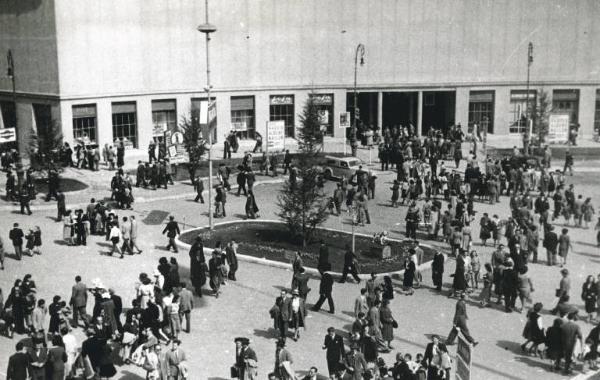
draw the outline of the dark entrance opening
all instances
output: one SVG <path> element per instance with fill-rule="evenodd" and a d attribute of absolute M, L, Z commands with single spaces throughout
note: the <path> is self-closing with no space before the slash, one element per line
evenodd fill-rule
<path fill-rule="evenodd" d="M 423 120 L 422 125 L 422 134 L 426 135 L 431 127 L 440 130 L 445 133 L 449 126 L 454 123 L 455 115 L 455 103 L 456 93 L 453 91 L 431 91 L 427 92 L 423 92 L 423 101 L 422 116 Z"/>
<path fill-rule="evenodd" d="M 373 129 L 377 128 L 377 92 L 357 92 L 357 106 L 359 110 L 359 121 L 365 126 Z M 351 113 L 351 121 L 354 121 L 354 92 L 348 92 L 346 98 L 346 111 Z M 347 137 L 350 137 L 350 127 L 346 131 Z"/>
<path fill-rule="evenodd" d="M 385 92 L 383 95 L 382 115 L 383 119 L 383 128 L 398 125 L 406 126 L 412 123 L 416 128 L 417 124 L 417 116 L 418 94 L 415 92 Z"/>

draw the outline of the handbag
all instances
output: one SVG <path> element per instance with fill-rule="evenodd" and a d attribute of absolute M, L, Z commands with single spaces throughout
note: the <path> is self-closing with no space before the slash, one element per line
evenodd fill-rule
<path fill-rule="evenodd" d="M 561 289 L 556 289 L 555 291 L 555 295 L 556 297 L 560 297 L 561 295 Z"/>
<path fill-rule="evenodd" d="M 230 378 L 239 378 L 239 369 L 237 367 L 233 366 L 231 366 L 230 369 Z"/>
<path fill-rule="evenodd" d="M 393 328 L 398 328 L 399 326 L 396 320 L 393 320 L 392 325 Z"/>

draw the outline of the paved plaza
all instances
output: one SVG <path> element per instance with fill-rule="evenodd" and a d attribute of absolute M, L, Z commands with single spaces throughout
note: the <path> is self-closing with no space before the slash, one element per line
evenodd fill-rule
<path fill-rule="evenodd" d="M 43 254 L 18 261 L 7 259 L 6 270 L 0 274 L 0 286 L 6 295 L 15 279 L 31 273 L 38 286 L 38 298 L 50 299 L 57 294 L 68 300 L 74 276 L 81 275 L 88 286 L 96 277 L 123 297 L 123 304 L 128 307 L 135 295 L 135 283 L 140 272 L 152 273 L 160 256 L 178 257 L 182 279 L 189 279 L 189 259 L 186 250 L 173 255 L 165 250 L 166 239 L 161 233 L 166 220 L 157 224 L 147 216 L 158 211 L 174 215 L 184 229 L 205 226 L 208 222 L 208 206 L 193 202 L 191 185 L 177 182 L 167 190 L 148 191 L 134 189 L 134 195 L 144 201 L 135 203 L 133 211 L 119 211 L 119 216 L 135 215 L 140 222 L 138 242 L 144 254 L 126 257 L 122 260 L 104 255 L 111 246 L 101 237 L 91 236 L 86 247 L 65 245 L 62 239 L 62 223 L 55 222 L 55 202 L 38 202 L 31 217 L 18 214 L 18 206 L 2 202 L 0 229 L 7 247 L 7 232 L 15 221 L 25 229 L 38 225 L 43 231 Z M 273 370 L 276 334 L 268 312 L 282 287 L 290 287 L 291 271 L 241 261 L 236 283 L 229 280 L 218 300 L 211 296 L 195 299 L 195 308 L 192 314 L 192 333 L 181 335 L 183 349 L 188 353 L 191 379 L 226 379 L 235 358 L 233 338 L 237 336 L 249 336 L 257 353 L 261 379 Z M 476 294 L 468 303 L 469 326 L 472 334 L 480 343 L 473 351 L 473 379 L 561 379 L 566 377 L 549 371 L 549 361 L 523 355 L 520 350 L 525 314 L 506 313 L 499 308 L 480 308 Z M 450 330 L 456 300 L 431 289 L 431 274 L 429 270 L 422 273 L 426 283 L 410 297 L 397 293 L 390 306 L 400 326 L 395 330 L 394 351 L 383 356 L 391 366 L 396 352 L 416 354 L 423 352 L 431 334 L 447 335 Z M 353 321 L 353 304 L 361 286 L 350 282 L 345 284 L 335 283 L 333 294 L 336 305 L 336 314 L 332 315 L 325 312 L 310 313 L 305 331 L 298 342 L 289 341 L 289 350 L 294 356 L 294 368 L 301 374 L 314 365 L 326 374 L 325 353 L 320 348 L 328 326 L 347 332 Z M 378 171 L 376 198 L 369 203 L 373 224 L 357 228 L 360 233 L 370 234 L 387 230 L 393 238 L 403 238 L 406 207 L 390 208 L 390 188 L 395 173 Z M 584 314 L 579 294 L 583 280 L 589 274 L 597 275 L 600 253 L 595 244 L 595 232 L 591 230 L 570 228 L 574 248 L 568 266 L 572 273 L 574 302 Z M 555 305 L 554 291 L 560 279 L 559 268 L 540 264 L 529 265 L 534 287 L 533 300 L 544 304 L 544 325 L 549 326 L 554 318 L 546 312 Z M 77 176 L 92 186 L 87 190 L 67 195 L 67 204 L 85 204 L 90 197 L 101 199 L 109 195 L 109 172 L 92 173 L 76 170 L 68 172 L 70 176 Z M 281 183 L 259 175 L 256 196 L 262 219 L 277 219 L 274 200 Z M 597 174 L 577 172 L 566 180 L 576 185 L 576 192 L 594 197 L 600 184 Z M 505 217 L 509 216 L 508 197 L 502 197 L 500 203 L 493 206 L 476 202 L 477 219 L 484 212 Z M 220 221 L 238 220 L 243 217 L 245 198 L 229 195 L 228 200 L 228 216 Z M 15 342 L 2 337 L 0 341 L 0 369 L 3 373 Z M 135 366 L 124 365 L 118 368 L 120 379 L 144 379 L 144 371 Z M 324 226 L 350 231 L 350 216 L 344 213 L 341 217 L 331 216 Z M 318 279 L 313 277 L 308 284 L 312 289 L 307 301 L 310 307 L 318 297 Z M 454 258 L 447 261 L 443 287 L 449 288 L 454 267 Z M 489 261 L 492 248 L 481 246 L 475 238 L 475 247 L 484 263 Z M 593 325 L 579 321 L 585 337 Z M 446 243 L 427 242 L 446 251 Z M 333 183 L 326 183 L 326 193 L 333 192 Z M 473 237 L 480 235 L 476 224 Z M 76 333 L 82 339 L 81 330 Z"/>

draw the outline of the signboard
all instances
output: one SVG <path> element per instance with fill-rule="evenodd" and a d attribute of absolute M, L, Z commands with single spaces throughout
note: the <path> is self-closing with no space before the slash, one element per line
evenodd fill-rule
<path fill-rule="evenodd" d="M 322 125 L 328 125 L 329 123 L 329 111 L 327 110 L 318 110 L 319 123 Z"/>
<path fill-rule="evenodd" d="M 166 131 L 167 131 L 167 127 L 166 123 L 162 124 L 155 124 L 153 125 L 152 134 L 153 137 L 159 137 L 163 136 Z"/>
<path fill-rule="evenodd" d="M 240 122 L 232 122 L 232 130 L 237 131 L 247 131 L 247 123 L 244 121 Z"/>
<path fill-rule="evenodd" d="M 548 132 L 547 141 L 551 143 L 566 143 L 568 140 L 569 132 L 570 118 L 568 114 L 554 114 L 549 116 L 549 125 Z"/>
<path fill-rule="evenodd" d="M 216 102 L 214 101 L 209 105 L 208 110 L 208 116 L 209 120 L 208 124 L 210 125 L 216 119 L 217 113 L 216 106 Z"/>
<path fill-rule="evenodd" d="M 178 145 L 184 144 L 183 143 L 183 135 L 181 132 L 177 131 L 171 134 L 171 144 Z"/>
<path fill-rule="evenodd" d="M 333 95 L 331 94 L 313 94 L 311 96 L 315 105 L 332 105 L 333 103 Z"/>
<path fill-rule="evenodd" d="M 168 157 L 171 164 L 176 164 L 185 162 L 188 160 L 187 153 L 183 144 L 183 135 L 180 131 L 176 130 L 177 131 L 166 130 L 164 133 L 164 140 L 167 150 Z"/>
<path fill-rule="evenodd" d="M 283 150 L 285 146 L 285 122 L 281 120 L 279 121 L 269 121 L 266 128 L 267 132 L 267 150 Z"/>
<path fill-rule="evenodd" d="M 341 112 L 339 115 L 339 127 L 343 129 L 349 128 L 351 125 L 351 116 L 350 112 Z"/>
<path fill-rule="evenodd" d="M 472 353 L 472 347 L 470 343 L 461 335 L 463 334 L 458 334 L 457 354 L 456 357 L 457 361 L 456 368 L 456 380 L 471 380 Z"/>
<path fill-rule="evenodd" d="M 293 105 L 293 95 L 274 95 L 270 97 L 270 105 Z"/>
<path fill-rule="evenodd" d="M 0 129 L 0 143 L 16 142 L 16 132 L 15 128 L 2 128 L 4 129 Z"/>

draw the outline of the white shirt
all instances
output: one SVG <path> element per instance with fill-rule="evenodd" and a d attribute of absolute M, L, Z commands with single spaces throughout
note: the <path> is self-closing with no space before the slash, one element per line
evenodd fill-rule
<path fill-rule="evenodd" d="M 292 308 L 293 312 L 299 312 L 300 302 L 299 298 L 295 297 L 292 300 L 291 305 L 292 303 Z"/>

